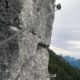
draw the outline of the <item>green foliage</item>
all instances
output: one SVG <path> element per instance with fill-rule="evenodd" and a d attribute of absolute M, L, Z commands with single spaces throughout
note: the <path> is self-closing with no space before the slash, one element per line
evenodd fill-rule
<path fill-rule="evenodd" d="M 50 57 L 49 61 L 49 65 L 48 69 L 50 74 L 56 74 L 56 76 L 55 80 L 80 80 L 80 70 L 73 67 L 60 56 L 56 55 L 53 51 L 49 50 L 48 49 L 49 53 L 49 59 Z M 53 80 L 55 79 L 50 79 Z"/>

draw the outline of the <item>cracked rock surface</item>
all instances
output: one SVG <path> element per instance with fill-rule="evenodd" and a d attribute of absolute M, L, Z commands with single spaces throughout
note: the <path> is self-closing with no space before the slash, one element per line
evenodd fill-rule
<path fill-rule="evenodd" d="M 48 67 L 49 56 L 48 52 L 46 48 L 48 47 L 50 43 L 51 37 L 52 24 L 54 19 L 54 13 L 52 14 L 48 17 L 41 21 L 37 22 L 39 19 L 47 15 L 51 12 L 54 11 L 55 0 L 0 0 L 0 42 L 10 37 L 16 33 L 18 32 L 18 30 L 26 29 L 25 31 L 18 35 L 13 39 L 5 43 L 2 44 L 4 45 L 0 45 L 0 80 L 49 80 Z M 13 29 L 10 28 L 11 26 L 16 28 L 18 29 L 17 31 Z M 31 25 L 34 24 L 35 22 L 35 25 Z"/>

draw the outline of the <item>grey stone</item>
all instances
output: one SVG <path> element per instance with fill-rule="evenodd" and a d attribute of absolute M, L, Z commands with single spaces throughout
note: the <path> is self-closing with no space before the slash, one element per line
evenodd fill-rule
<path fill-rule="evenodd" d="M 50 15 L 46 18 L 44 20 L 38 21 L 41 18 L 47 15 L 53 11 L 54 11 L 54 8 L 55 0 L 0 0 L 0 42 L 4 40 L 5 40 L 13 35 L 19 31 L 18 29 L 22 30 L 26 28 L 26 30 L 20 34 L 18 35 L 13 39 L 5 43 L 2 44 L 4 45 L 0 45 L 0 80 L 48 80 L 50 79 L 46 77 L 49 76 L 48 71 L 48 66 L 49 56 L 46 46 L 50 44 L 51 36 L 52 25 L 54 18 L 54 13 Z M 11 29 L 11 26 L 16 28 L 12 29 Z M 17 28 L 16 29 L 16 30 L 13 29 Z"/>

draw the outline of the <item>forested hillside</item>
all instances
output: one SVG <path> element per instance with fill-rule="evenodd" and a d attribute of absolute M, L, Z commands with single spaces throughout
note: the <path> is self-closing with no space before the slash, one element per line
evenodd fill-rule
<path fill-rule="evenodd" d="M 49 50 L 48 49 L 49 53 L 49 66 L 48 70 L 49 68 L 49 73 L 52 74 L 56 74 L 56 78 L 51 78 L 51 80 L 80 80 L 80 70 L 76 68 L 73 67 L 68 63 L 60 56 L 56 55 L 53 51 Z"/>

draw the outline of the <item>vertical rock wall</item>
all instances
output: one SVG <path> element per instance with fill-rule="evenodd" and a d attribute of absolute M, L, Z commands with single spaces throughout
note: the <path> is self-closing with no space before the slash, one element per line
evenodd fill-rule
<path fill-rule="evenodd" d="M 54 9 L 55 0 L 0 0 L 0 42 L 13 35 L 19 31 L 25 29 L 26 27 L 26 30 L 18 35 L 13 39 L 6 42 L 2 45 L 0 45 L 0 80 L 49 80 L 48 73 L 48 58 L 49 60 L 48 52 L 46 48 L 50 44 L 51 36 L 52 25 L 54 18 L 54 13 L 49 16 L 43 20 L 41 21 L 37 21 L 41 18 L 47 15 L 51 12 L 55 10 Z M 18 29 L 17 31 L 16 31 L 10 27 L 14 27 Z M 35 26 L 34 24 L 35 22 Z"/>

